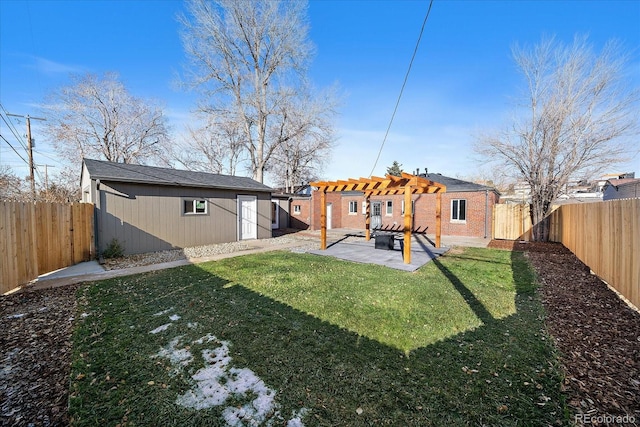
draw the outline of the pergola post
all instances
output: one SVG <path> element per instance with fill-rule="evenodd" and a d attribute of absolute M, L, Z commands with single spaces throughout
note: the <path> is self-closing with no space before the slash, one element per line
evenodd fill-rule
<path fill-rule="evenodd" d="M 404 189 L 404 203 L 405 207 L 404 218 L 404 239 L 403 258 L 405 264 L 411 264 L 411 234 L 412 216 L 413 214 L 412 209 L 412 205 L 411 201 L 412 197 L 411 186 L 407 184 Z"/>
<path fill-rule="evenodd" d="M 436 217 L 435 244 L 436 248 L 441 248 L 441 209 L 442 193 L 438 192 L 436 194 Z"/>
<path fill-rule="evenodd" d="M 371 236 L 370 229 L 370 222 L 371 218 L 370 213 L 370 194 L 366 193 L 368 194 L 365 194 L 365 211 L 366 215 L 365 220 L 365 225 L 366 241 L 370 241 Z"/>
<path fill-rule="evenodd" d="M 327 250 L 327 193 L 351 191 L 362 191 L 365 196 L 365 221 L 366 239 L 371 240 L 371 209 L 370 196 L 375 195 L 380 196 L 401 194 L 404 192 L 405 211 L 404 216 L 403 257 L 405 264 L 411 264 L 411 242 L 413 227 L 413 209 L 412 198 L 413 194 L 431 194 L 436 193 L 436 246 L 440 248 L 441 222 L 441 193 L 446 191 L 446 186 L 418 176 L 402 173 L 401 177 L 394 176 L 387 174 L 385 178 L 376 177 L 331 181 L 321 181 L 309 183 L 320 192 L 320 212 L 321 250 Z"/>
<path fill-rule="evenodd" d="M 327 241 L 327 231 L 326 233 L 327 221 L 326 192 L 326 188 L 321 188 L 320 195 L 321 212 L 320 214 L 321 236 L 321 241 L 320 250 L 326 250 L 327 244 L 326 239 Z"/>

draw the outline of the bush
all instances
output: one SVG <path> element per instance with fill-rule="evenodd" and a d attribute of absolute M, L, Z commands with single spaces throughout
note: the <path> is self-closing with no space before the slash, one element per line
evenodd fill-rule
<path fill-rule="evenodd" d="M 102 253 L 103 258 L 118 258 L 124 256 L 124 249 L 117 239 L 113 238 Z"/>

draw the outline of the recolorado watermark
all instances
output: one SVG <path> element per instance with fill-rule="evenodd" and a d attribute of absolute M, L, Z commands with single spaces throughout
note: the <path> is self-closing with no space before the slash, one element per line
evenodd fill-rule
<path fill-rule="evenodd" d="M 629 414 L 623 415 L 603 414 L 582 413 L 574 415 L 574 422 L 579 423 L 586 425 L 590 424 L 599 425 L 636 425 L 636 420 L 635 416 Z"/>

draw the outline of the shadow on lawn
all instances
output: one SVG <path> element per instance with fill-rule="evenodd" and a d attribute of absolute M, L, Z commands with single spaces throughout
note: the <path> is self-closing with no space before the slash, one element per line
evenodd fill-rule
<path fill-rule="evenodd" d="M 252 369 L 269 387 L 276 389 L 281 414 L 286 418 L 303 407 L 310 410 L 304 420 L 306 426 L 360 426 L 376 424 L 417 426 L 512 425 L 548 425 L 565 423 L 558 374 L 547 364 L 552 358 L 550 347 L 540 338 L 540 305 L 532 299 L 530 289 L 518 290 L 516 297 L 517 313 L 496 321 L 461 280 L 445 267 L 438 266 L 485 325 L 405 354 L 396 349 L 334 325 L 237 284 L 232 285 L 203 266 L 192 266 L 155 273 L 152 278 L 137 276 L 139 281 L 150 280 L 156 285 L 119 291 L 127 304 L 103 306 L 102 321 L 116 317 L 124 310 L 137 308 L 141 324 L 161 307 L 174 307 L 183 324 L 196 323 L 200 326 L 195 330 L 185 328 L 173 331 L 195 339 L 209 333 L 229 342 L 233 366 Z M 127 418 L 148 425 L 178 423 L 189 419 L 189 425 L 217 425 L 212 420 L 220 420 L 220 409 L 189 410 L 174 405 L 177 389 L 169 387 L 153 397 L 153 401 L 164 402 L 153 409 L 135 404 Z M 96 345 L 78 349 L 80 353 L 107 352 L 125 345 L 132 352 L 141 344 L 126 331 L 112 336 L 107 350 Z M 176 379 L 151 361 L 137 369 L 151 371 L 156 381 L 170 383 Z M 189 271 L 189 284 L 175 285 L 180 289 L 162 288 L 162 283 L 175 283 L 176 273 Z M 109 401 L 108 393 L 97 391 L 92 399 L 104 399 L 107 406 L 124 397 L 120 393 Z M 150 336 L 152 349 L 166 345 L 167 336 Z M 129 393 L 134 398 L 141 391 L 133 389 Z M 135 296 L 126 296 L 138 289 Z"/>

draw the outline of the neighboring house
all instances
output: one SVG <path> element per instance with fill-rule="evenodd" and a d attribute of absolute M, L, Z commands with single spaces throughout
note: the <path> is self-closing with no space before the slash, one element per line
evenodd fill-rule
<path fill-rule="evenodd" d="M 603 200 L 625 199 L 634 198 L 640 198 L 640 179 L 632 178 L 625 178 L 621 179 L 611 179 L 607 180 L 603 188 Z"/>
<path fill-rule="evenodd" d="M 311 196 L 286 193 L 272 194 L 273 205 L 272 220 L 272 228 L 276 229 L 291 228 L 305 230 L 309 228 L 311 215 L 310 216 Z"/>
<path fill-rule="evenodd" d="M 441 234 L 453 236 L 491 237 L 492 211 L 500 196 L 499 192 L 494 188 L 433 173 L 419 174 L 419 176 L 446 186 L 446 192 L 442 193 L 441 212 Z M 327 228 L 342 228 L 365 229 L 365 210 L 364 193 L 356 191 L 349 192 L 334 192 L 326 194 L 327 210 Z M 404 194 L 386 196 L 371 196 L 370 201 L 371 225 L 372 229 L 403 231 Z M 412 196 L 413 208 L 413 232 L 435 234 L 435 214 L 436 194 L 417 194 Z M 313 212 L 311 224 L 313 229 L 320 230 L 320 198 L 316 190 L 312 196 Z"/>
<path fill-rule="evenodd" d="M 312 216 L 312 199 L 311 195 L 296 195 L 291 197 L 290 204 L 290 227 L 292 228 L 305 230 L 310 228 Z"/>
<path fill-rule="evenodd" d="M 101 253 L 114 238 L 123 246 L 125 254 L 132 254 L 251 239 L 271 237 L 273 203 L 271 197 L 272 189 L 250 178 L 94 160 L 84 158 L 81 179 L 82 201 L 95 204 L 96 246 Z"/>

